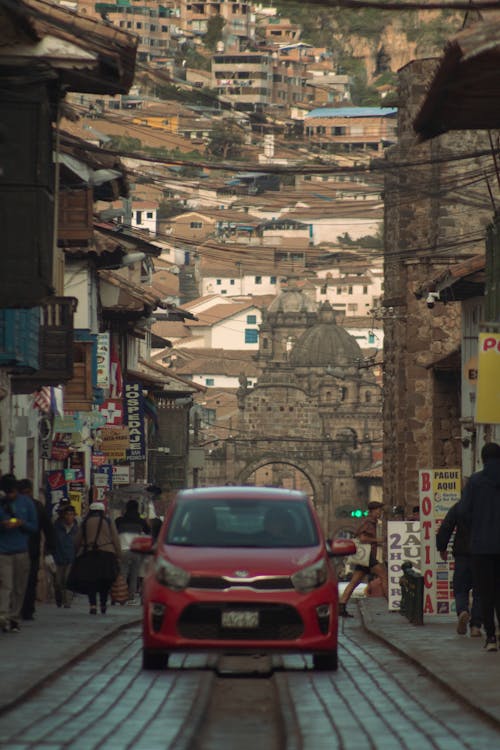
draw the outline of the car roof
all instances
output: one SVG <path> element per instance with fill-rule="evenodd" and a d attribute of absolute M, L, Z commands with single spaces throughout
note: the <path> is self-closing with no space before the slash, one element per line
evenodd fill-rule
<path fill-rule="evenodd" d="M 182 490 L 177 494 L 176 501 L 195 500 L 212 500 L 216 499 L 225 500 L 229 499 L 234 500 L 266 500 L 281 501 L 279 500 L 307 501 L 307 495 L 303 492 L 296 490 L 291 490 L 282 488 L 266 487 L 224 485 L 226 486 L 197 488 Z"/>

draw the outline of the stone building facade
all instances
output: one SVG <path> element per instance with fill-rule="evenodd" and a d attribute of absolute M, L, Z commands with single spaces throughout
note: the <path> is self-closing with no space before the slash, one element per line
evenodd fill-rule
<path fill-rule="evenodd" d="M 438 61 L 428 59 L 412 62 L 401 70 L 399 80 L 398 145 L 390 149 L 386 156 L 385 201 L 385 250 L 383 311 L 384 321 L 384 413 L 384 467 L 383 474 L 384 502 L 389 506 L 404 505 L 408 511 L 418 500 L 418 469 L 423 468 L 461 467 L 460 382 L 460 303 L 436 301 L 431 307 L 427 304 L 426 283 L 448 267 L 484 251 L 485 228 L 491 217 L 491 202 L 484 176 L 492 171 L 492 156 L 465 156 L 489 148 L 488 134 L 471 131 L 445 135 L 420 144 L 413 129 L 413 121 L 423 101 L 427 85 L 434 73 Z"/>
<path fill-rule="evenodd" d="M 278 476 L 286 476 L 283 466 L 293 470 L 303 479 L 297 486 L 310 494 L 328 533 L 350 533 L 358 523 L 349 514 L 353 508 L 366 506 L 369 490 L 366 483 L 356 478 L 356 474 L 371 466 L 374 449 L 381 445 L 381 389 L 370 369 L 365 367 L 361 350 L 355 339 L 335 321 L 335 314 L 328 302 L 318 308 L 304 293 L 292 290 L 282 292 L 263 317 L 257 359 L 263 371 L 253 388 L 248 388 L 245 376 L 241 375 L 238 393 L 239 421 L 233 435 L 219 445 L 207 459 L 202 479 L 205 484 L 234 483 L 260 483 L 263 467 L 281 466 Z"/>

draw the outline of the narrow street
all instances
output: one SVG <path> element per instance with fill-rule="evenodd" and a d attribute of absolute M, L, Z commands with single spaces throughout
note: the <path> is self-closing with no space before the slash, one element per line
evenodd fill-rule
<path fill-rule="evenodd" d="M 140 750 L 225 750 L 284 750 L 343 750 L 395 750 L 399 748 L 426 750 L 481 750 L 499 746 L 500 731 L 439 686 L 415 666 L 364 631 L 358 619 L 347 622 L 340 638 L 340 666 L 337 673 L 313 672 L 309 658 L 298 656 L 249 657 L 177 654 L 171 658 L 171 668 L 164 672 L 144 672 L 141 667 L 139 627 L 126 629 L 45 684 L 20 705 L 2 715 L 0 747 L 13 750 L 121 748 Z"/>

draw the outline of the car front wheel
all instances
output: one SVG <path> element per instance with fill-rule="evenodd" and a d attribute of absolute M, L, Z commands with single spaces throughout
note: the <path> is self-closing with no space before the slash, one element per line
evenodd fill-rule
<path fill-rule="evenodd" d="M 334 651 L 321 652 L 313 654 L 313 666 L 315 670 L 322 671 L 336 671 L 338 667 L 338 659 L 337 650 L 332 650 Z"/>
<path fill-rule="evenodd" d="M 142 656 L 142 666 L 144 670 L 159 670 L 167 668 L 168 664 L 169 655 L 164 652 L 147 649 L 143 649 Z"/>

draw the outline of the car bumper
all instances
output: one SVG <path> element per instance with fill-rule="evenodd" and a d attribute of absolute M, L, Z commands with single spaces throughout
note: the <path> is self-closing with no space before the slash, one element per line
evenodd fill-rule
<path fill-rule="evenodd" d="M 145 584 L 144 595 L 143 642 L 145 648 L 168 651 L 217 650 L 257 651 L 310 652 L 330 651 L 337 648 L 338 617 L 337 612 L 337 585 L 331 582 L 309 593 L 270 591 L 266 593 L 243 589 L 235 591 L 206 591 L 187 589 L 178 593 L 158 584 L 152 576 Z M 253 623 L 251 627 L 223 627 L 223 613 L 235 613 L 258 612 L 258 624 Z"/>

